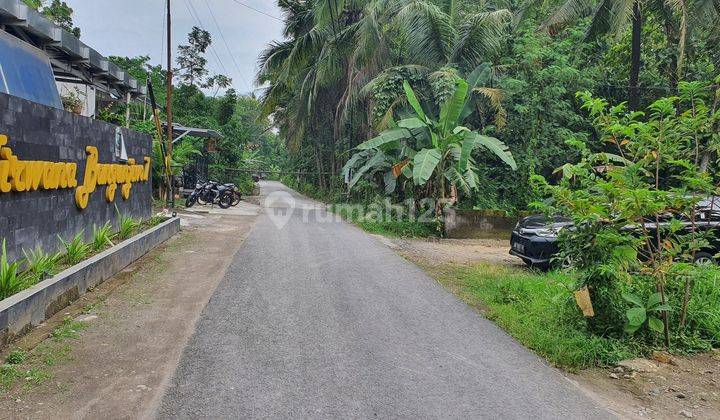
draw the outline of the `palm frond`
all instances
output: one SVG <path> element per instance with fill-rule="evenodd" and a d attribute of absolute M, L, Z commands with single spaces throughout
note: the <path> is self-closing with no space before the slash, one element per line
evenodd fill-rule
<path fill-rule="evenodd" d="M 503 94 L 501 90 L 496 88 L 483 87 L 479 87 L 472 90 L 488 99 L 495 112 L 495 125 L 499 128 L 503 128 L 505 125 L 507 116 L 507 112 L 502 105 Z"/>
<path fill-rule="evenodd" d="M 505 36 L 509 33 L 508 29 L 513 17 L 512 12 L 506 9 L 496 10 L 497 11 L 476 13 L 465 17 L 458 29 L 458 34 L 451 61 L 462 64 L 468 68 L 472 68 L 487 60 L 489 55 L 497 51 L 502 47 Z"/>
<path fill-rule="evenodd" d="M 256 81 L 260 84 L 272 79 L 272 75 L 280 71 L 285 60 L 287 59 L 293 48 L 293 43 L 289 41 L 281 42 L 274 41 L 264 50 L 260 54 L 257 61 L 259 68 L 256 78 Z"/>
<path fill-rule="evenodd" d="M 595 2 L 591 0 L 568 0 L 551 14 L 541 26 L 541 30 L 548 32 L 550 35 L 554 35 L 565 27 L 578 19 L 588 16 L 593 12 Z M 601 1 L 601 4 L 609 2 L 607 1 Z"/>
<path fill-rule="evenodd" d="M 608 30 L 612 33 L 614 33 L 616 37 L 620 37 L 627 27 L 633 18 L 633 9 L 634 5 L 637 0 L 612 0 L 612 6 L 608 19 L 609 26 Z"/>
<path fill-rule="evenodd" d="M 420 64 L 428 64 L 448 61 L 451 57 L 456 34 L 451 22 L 450 16 L 443 12 L 440 7 L 428 1 L 420 0 L 407 0 L 395 16 L 394 21 L 406 36 L 406 45 L 410 62 Z"/>

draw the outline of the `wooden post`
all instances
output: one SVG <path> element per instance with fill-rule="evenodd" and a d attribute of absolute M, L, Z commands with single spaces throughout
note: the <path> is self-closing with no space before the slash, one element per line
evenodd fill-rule
<path fill-rule="evenodd" d="M 173 77 L 172 60 L 171 9 L 171 0 L 167 0 L 167 77 L 166 86 L 167 90 L 166 105 L 167 132 L 166 139 L 166 153 L 165 160 L 167 183 L 167 196 L 168 204 L 171 208 L 174 207 L 174 195 L 172 185 L 172 172 L 171 165 L 173 133 L 172 98 L 172 93 L 173 89 L 172 82 Z"/>

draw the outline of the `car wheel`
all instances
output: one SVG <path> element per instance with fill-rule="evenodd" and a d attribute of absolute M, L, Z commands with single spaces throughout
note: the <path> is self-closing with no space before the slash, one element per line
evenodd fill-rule
<path fill-rule="evenodd" d="M 695 265 L 700 266 L 711 266 L 716 264 L 717 263 L 715 259 L 711 254 L 704 252 L 697 252 L 695 255 L 695 262 L 694 260 Z"/>
<path fill-rule="evenodd" d="M 573 270 L 574 266 L 574 262 L 571 256 L 568 255 L 561 261 L 559 265 L 561 270 L 565 271 L 569 271 Z"/>

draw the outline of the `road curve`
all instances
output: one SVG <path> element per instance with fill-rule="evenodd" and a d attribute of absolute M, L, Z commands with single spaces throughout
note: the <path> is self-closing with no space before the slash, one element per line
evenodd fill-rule
<path fill-rule="evenodd" d="M 261 182 L 266 208 L 207 305 L 156 415 L 160 418 L 237 418 L 244 417 L 319 418 L 399 418 L 614 418 L 558 372 L 448 292 L 413 265 L 355 227 L 334 219 L 318 206 L 277 182 Z"/>

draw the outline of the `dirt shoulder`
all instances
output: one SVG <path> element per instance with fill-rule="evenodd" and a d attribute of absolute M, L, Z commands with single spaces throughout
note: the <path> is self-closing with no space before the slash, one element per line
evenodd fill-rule
<path fill-rule="evenodd" d="M 688 356 L 673 356 L 664 363 L 648 359 L 642 372 L 626 368 L 594 368 L 566 374 L 596 400 L 628 418 L 671 419 L 693 418 L 710 419 L 720 418 L 720 352 Z M 460 279 L 455 283 L 446 275 L 459 265 L 495 264 L 525 269 L 520 259 L 508 255 L 509 245 L 507 240 L 397 239 L 373 235 L 379 240 L 407 259 L 415 263 L 432 277 L 445 279 L 442 283 L 451 292 L 480 312 L 484 312 L 483 302 L 469 292 Z"/>
<path fill-rule="evenodd" d="M 152 415 L 167 382 L 171 377 L 199 316 L 223 276 L 233 257 L 254 224 L 259 207 L 244 202 L 242 209 L 224 213 L 216 211 L 187 213 L 182 216 L 183 231 L 160 246 L 11 346 L 27 351 L 27 361 L 18 366 L 26 377 L 15 380 L 9 388 L 0 387 L 0 418 L 140 418 Z M 6 356 L 10 349 L 5 349 L 2 356 Z"/>
<path fill-rule="evenodd" d="M 509 266 L 524 267 L 523 263 L 520 259 L 509 254 L 509 240 L 503 239 L 443 239 L 431 238 L 427 239 L 413 238 L 389 238 L 379 235 L 371 235 L 393 249 L 410 259 L 417 259 L 434 260 L 442 263 L 465 264 L 470 264 L 482 262 Z"/>

